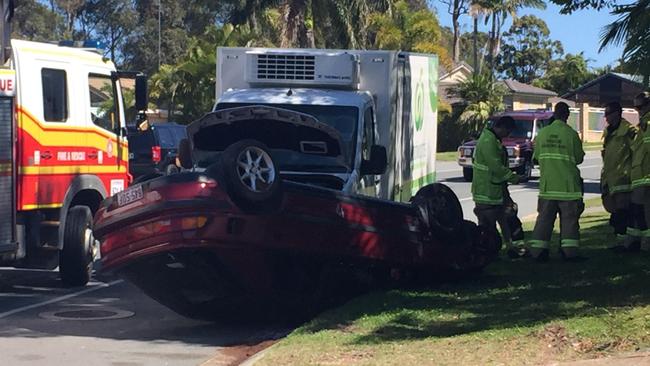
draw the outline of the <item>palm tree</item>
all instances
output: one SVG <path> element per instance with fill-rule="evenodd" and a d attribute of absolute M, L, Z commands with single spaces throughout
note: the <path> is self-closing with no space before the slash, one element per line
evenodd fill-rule
<path fill-rule="evenodd" d="M 499 83 L 494 81 L 492 75 L 488 73 L 483 73 L 474 75 L 451 90 L 450 93 L 455 96 L 460 98 L 466 102 L 466 106 L 458 121 L 464 124 L 469 132 L 479 132 L 488 118 L 503 109 L 503 98 L 506 93 L 505 88 Z"/>
<path fill-rule="evenodd" d="M 635 3 L 626 5 L 616 6 L 612 14 L 620 16 L 616 21 L 604 27 L 601 36 L 601 44 L 599 52 L 611 44 L 619 45 L 624 43 L 623 59 L 630 68 L 643 76 L 643 82 L 646 87 L 650 87 L 650 0 L 640 0 Z"/>
<path fill-rule="evenodd" d="M 487 15 L 485 19 L 486 24 L 491 23 L 488 61 L 489 61 L 492 72 L 494 72 L 496 58 L 499 52 L 501 45 L 501 40 L 502 28 L 508 16 L 516 18 L 519 10 L 523 8 L 528 8 L 545 9 L 547 4 L 542 0 L 481 0 L 479 2 L 486 11 Z"/>
<path fill-rule="evenodd" d="M 475 75 L 480 73 L 481 66 L 479 63 L 479 59 L 478 52 L 479 54 L 478 41 L 478 25 L 480 18 L 484 17 L 489 13 L 488 9 L 484 7 L 482 2 L 476 1 L 471 4 L 469 11 L 469 15 L 473 18 L 473 65 Z"/>

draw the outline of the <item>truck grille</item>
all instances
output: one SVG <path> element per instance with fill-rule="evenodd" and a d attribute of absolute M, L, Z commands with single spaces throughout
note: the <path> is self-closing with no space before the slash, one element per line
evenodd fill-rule
<path fill-rule="evenodd" d="M 264 54 L 258 54 L 256 57 L 257 78 L 261 80 L 314 80 L 315 70 L 315 56 L 303 55 Z"/>
<path fill-rule="evenodd" d="M 13 122 L 12 118 L 13 106 L 12 99 L 8 98 L 0 98 L 0 219 L 0 247 L 14 242 L 14 194 L 13 157 Z"/>

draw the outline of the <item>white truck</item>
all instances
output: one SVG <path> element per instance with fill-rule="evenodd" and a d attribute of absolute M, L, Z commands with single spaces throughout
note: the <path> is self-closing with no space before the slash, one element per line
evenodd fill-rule
<path fill-rule="evenodd" d="M 313 116 L 337 130 L 343 141 L 344 158 L 336 160 L 320 158 L 313 152 L 324 147 L 301 141 L 301 152 L 312 151 L 310 160 L 301 160 L 294 157 L 280 158 L 282 176 L 291 180 L 320 185 L 350 193 L 358 193 L 396 201 L 408 201 L 420 187 L 435 182 L 435 155 L 436 149 L 438 56 L 393 51 L 284 49 L 220 47 L 217 52 L 216 110 L 254 105 L 266 105 L 301 112 Z M 386 174 L 381 174 L 371 167 L 387 158 Z"/>

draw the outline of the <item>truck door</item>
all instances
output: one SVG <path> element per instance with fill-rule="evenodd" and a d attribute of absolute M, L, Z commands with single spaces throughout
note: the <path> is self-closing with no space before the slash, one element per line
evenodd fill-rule
<path fill-rule="evenodd" d="M 127 183 L 125 179 L 127 157 L 123 148 L 124 143 L 121 138 L 122 125 L 121 110 L 116 84 L 110 75 L 95 73 L 88 73 L 88 99 L 90 103 L 89 117 L 98 133 L 99 143 L 95 145 L 89 156 L 96 167 L 93 172 L 104 182 L 109 194 L 112 195 L 124 189 Z"/>
<path fill-rule="evenodd" d="M 370 158 L 371 147 L 375 144 L 375 127 L 374 112 L 371 105 L 364 110 L 361 156 L 363 160 L 369 160 Z M 362 194 L 373 197 L 377 196 L 379 180 L 378 182 L 375 175 L 368 175 L 360 177 L 360 185 Z"/>
<path fill-rule="evenodd" d="M 15 209 L 16 205 L 15 201 L 16 197 L 15 184 L 15 160 L 14 156 L 15 152 L 14 144 L 15 138 L 15 127 L 13 117 L 14 116 L 13 87 L 15 80 L 13 73 L 6 75 L 0 69 L 0 85 L 5 85 L 0 92 L 0 219 L 0 252 L 12 251 L 16 249 L 15 233 Z M 12 85 L 11 89 L 11 93 L 7 93 L 6 86 L 9 81 Z"/>

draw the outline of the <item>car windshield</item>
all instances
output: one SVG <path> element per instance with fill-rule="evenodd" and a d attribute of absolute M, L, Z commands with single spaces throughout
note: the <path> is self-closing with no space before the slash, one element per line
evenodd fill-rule
<path fill-rule="evenodd" d="M 514 138 L 532 138 L 533 126 L 533 121 L 529 120 L 515 119 L 515 128 L 509 137 Z M 493 126 L 494 120 L 488 120 L 488 126 Z"/>
<path fill-rule="evenodd" d="M 350 106 L 293 105 L 289 104 L 239 103 L 221 103 L 217 105 L 216 110 L 254 105 L 266 105 L 312 115 L 320 122 L 335 128 L 339 133 L 341 137 L 342 158 L 331 157 L 308 154 L 289 149 L 275 149 L 271 152 L 282 170 L 330 172 L 347 172 L 351 171 L 354 161 L 357 128 L 358 122 L 358 108 Z M 342 160 L 345 164 L 341 164 Z"/>

